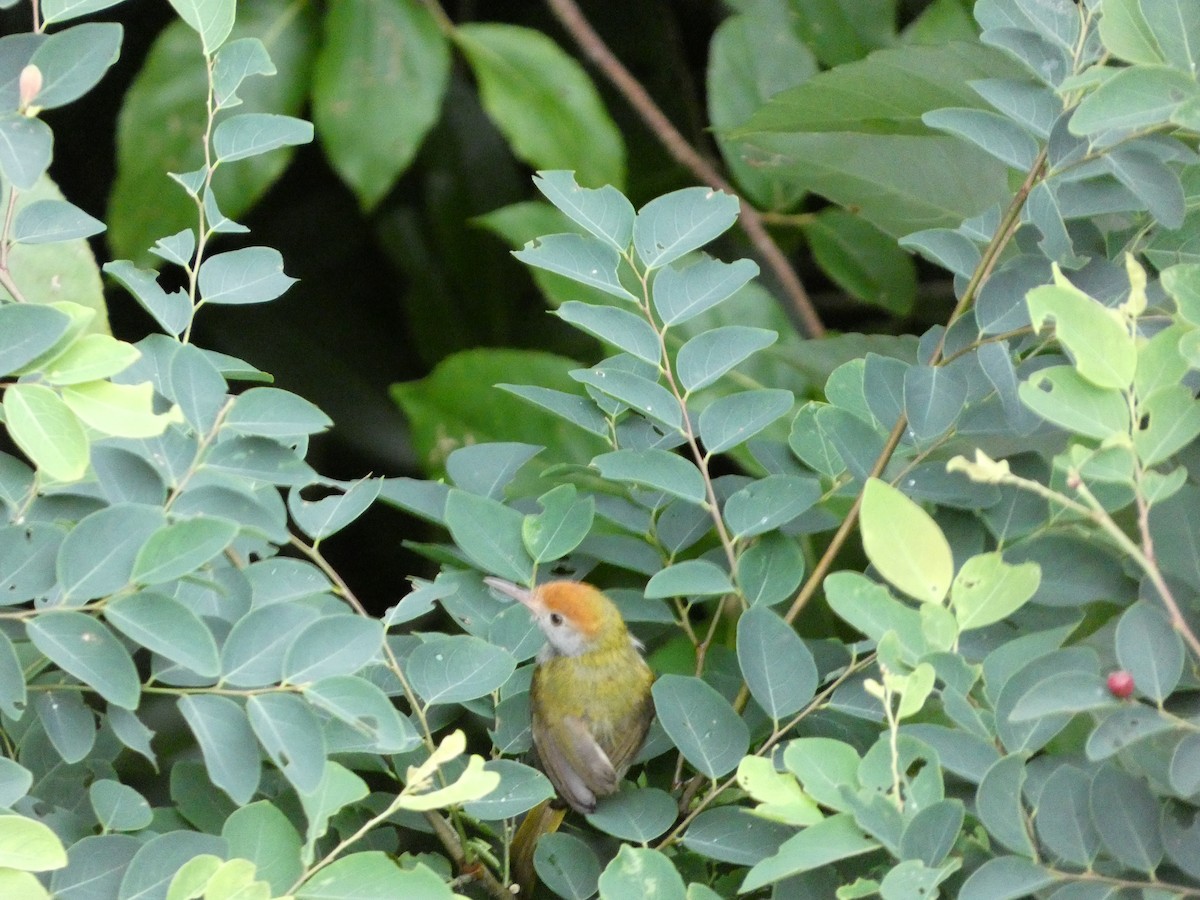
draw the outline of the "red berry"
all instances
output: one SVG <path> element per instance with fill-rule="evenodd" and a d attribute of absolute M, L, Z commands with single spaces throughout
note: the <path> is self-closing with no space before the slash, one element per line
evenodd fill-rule
<path fill-rule="evenodd" d="M 1117 670 L 1108 675 L 1107 682 L 1107 686 L 1111 694 L 1122 699 L 1129 697 L 1133 693 L 1134 687 L 1134 681 L 1132 675 L 1128 672 L 1124 670 Z"/>

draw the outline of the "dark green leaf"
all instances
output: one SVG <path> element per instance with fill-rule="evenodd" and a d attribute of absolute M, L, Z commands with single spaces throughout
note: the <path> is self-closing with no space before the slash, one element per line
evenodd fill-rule
<path fill-rule="evenodd" d="M 795 833 L 793 828 L 765 819 L 737 806 L 720 806 L 703 812 L 692 821 L 682 840 L 683 845 L 692 851 L 708 858 L 737 865 L 751 866 L 774 854 L 785 839 Z"/>
<path fill-rule="evenodd" d="M 758 264 L 744 259 L 728 263 L 702 255 L 698 259 L 685 266 L 666 266 L 655 278 L 651 287 L 654 306 L 666 326 L 681 324 L 715 307 L 731 297 L 759 273 Z"/>
<path fill-rule="evenodd" d="M 740 392 L 726 397 L 719 398 L 704 409 L 699 418 L 700 436 L 708 453 L 713 454 L 727 451 L 743 443 L 792 410 L 794 403 L 792 391 L 780 389 L 760 389 Z"/>
<path fill-rule="evenodd" d="M 676 361 L 676 370 L 681 383 L 688 392 L 697 391 L 717 381 L 722 376 L 758 351 L 778 341 L 778 333 L 765 329 L 730 325 L 707 330 L 690 339 L 680 348 Z"/>
<path fill-rule="evenodd" d="M 746 876 L 739 888 L 740 892 L 747 892 L 832 863 L 878 849 L 879 845 L 873 840 L 864 835 L 851 816 L 839 813 L 804 829 L 783 843 L 776 854 L 755 865 Z"/>
<path fill-rule="evenodd" d="M 1185 648 L 1180 636 L 1160 609 L 1140 600 L 1122 614 L 1116 630 L 1116 654 L 1121 666 L 1133 676 L 1135 686 L 1143 694 L 1160 704 L 1171 695 L 1182 676 L 1185 662 Z"/>
<path fill-rule="evenodd" d="M 158 593 L 143 592 L 115 597 L 105 607 L 105 617 L 108 622 L 132 640 L 201 676 L 214 677 L 220 673 L 220 664 L 216 642 L 208 628 L 194 612 L 173 598 Z"/>
<path fill-rule="evenodd" d="M 684 756 L 698 771 L 711 778 L 717 778 L 729 772 L 737 765 L 749 746 L 749 733 L 746 724 L 718 692 L 698 678 L 669 674 L 660 677 L 653 686 L 655 706 L 660 723 Z"/>
<path fill-rule="evenodd" d="M 818 684 L 818 671 L 811 653 L 791 626 L 765 605 L 753 606 L 739 617 L 737 629 L 737 653 L 741 669 L 752 696 L 772 719 L 778 720 L 796 713 L 812 700 Z"/>
<path fill-rule="evenodd" d="M 496 501 L 455 489 L 448 495 L 445 514 L 447 526 L 459 547 L 474 561 L 485 570 L 517 583 L 529 582 L 534 564 L 525 549 L 522 537 L 523 516 L 518 512 Z"/>
<path fill-rule="evenodd" d="M 324 17 L 324 41 L 315 65 L 313 89 L 313 116 L 324 149 L 335 169 L 356 194 L 364 210 L 373 209 L 392 187 L 397 177 L 410 165 L 429 130 L 437 120 L 449 79 L 450 57 L 447 40 L 430 13 L 417 3 L 381 3 L 358 0 L 333 6 Z"/>
<path fill-rule="evenodd" d="M 588 844 L 568 833 L 558 832 L 543 835 L 536 845 L 534 853 L 534 864 L 539 878 L 553 892 L 566 900 L 587 900 L 596 894 L 601 869 L 595 853 Z"/>
<path fill-rule="evenodd" d="M 791 475 L 771 475 L 754 482 L 730 496 L 725 504 L 723 512 L 726 523 L 735 538 L 742 539 L 771 531 L 791 521 L 809 509 L 822 496 L 819 482 L 809 478 Z"/>
<path fill-rule="evenodd" d="M 296 637 L 284 658 L 283 679 L 290 684 L 305 684 L 333 676 L 350 675 L 360 670 L 380 653 L 383 640 L 383 630 L 377 620 L 348 614 L 327 616 L 311 624 Z"/>
<path fill-rule="evenodd" d="M 464 804 L 463 808 L 470 815 L 486 821 L 495 821 L 514 817 L 531 809 L 539 803 L 554 796 L 554 789 L 548 778 L 536 769 L 512 760 L 497 759 L 487 761 L 484 767 L 486 771 L 494 772 L 500 775 L 500 784 L 483 798 Z"/>
<path fill-rule="evenodd" d="M 909 256 L 898 247 L 895 240 L 864 219 L 844 210 L 832 207 L 823 210 L 804 226 L 804 233 L 817 263 L 834 282 L 853 297 L 900 315 L 910 313 L 916 297 L 916 270 Z"/>
<path fill-rule="evenodd" d="M 151 585 L 172 581 L 191 573 L 210 561 L 227 548 L 238 532 L 237 524 L 225 519 L 196 517 L 172 523 L 161 528 L 149 537 L 138 553 L 134 563 L 131 580 L 138 584 Z"/>
<path fill-rule="evenodd" d="M 727 572 L 719 566 L 709 560 L 697 559 L 680 562 L 669 566 L 656 573 L 646 585 L 645 592 L 646 599 L 661 599 L 675 597 L 715 596 L 734 592 L 734 588 Z"/>
<path fill-rule="evenodd" d="M 318 787 L 323 776 L 326 753 L 322 733 L 318 721 L 308 705 L 303 699 L 289 692 L 255 694 L 246 700 L 246 712 L 252 729 L 271 759 L 298 791 L 310 793 Z"/>
<path fill-rule="evenodd" d="M 618 793 L 601 799 L 595 812 L 586 817 L 590 825 L 621 840 L 646 844 L 665 833 L 674 823 L 678 815 L 676 802 L 669 794 L 656 788 L 639 788 L 625 781 Z"/>
<path fill-rule="evenodd" d="M 780 533 L 769 533 L 764 535 L 739 557 L 737 571 L 737 582 L 748 604 L 772 606 L 791 598 L 798 587 L 805 571 L 805 560 L 800 547 L 796 541 Z"/>
<path fill-rule="evenodd" d="M 988 860 L 967 879 L 959 894 L 960 900 L 1016 900 L 1052 884 L 1057 880 L 1050 871 L 1024 857 L 1002 856 Z"/>
<path fill-rule="evenodd" d="M 625 178 L 625 150 L 623 140 L 585 70 L 548 36 L 532 29 L 497 23 L 471 23 L 454 29 L 454 38 L 470 64 L 478 82 L 483 106 L 512 146 L 517 156 L 539 169 L 575 169 L 582 181 L 590 185 L 612 184 L 620 189 Z"/>
<path fill-rule="evenodd" d="M 1090 797 L 1092 820 L 1108 852 L 1126 866 L 1149 873 L 1157 868 L 1163 856 L 1163 844 L 1157 827 L 1160 811 L 1158 801 L 1144 781 L 1116 767 L 1109 765 L 1099 769 L 1092 779 Z"/>
<path fill-rule="evenodd" d="M 663 450 L 651 449 L 647 450 L 620 450 L 599 455 L 591 462 L 605 479 L 634 483 L 661 490 L 690 502 L 700 504 L 705 503 L 706 493 L 703 477 L 695 466 L 681 457 Z"/>
<path fill-rule="evenodd" d="M 237 803 L 245 804 L 249 802 L 257 790 L 261 773 L 261 766 L 258 745 L 244 709 L 230 698 L 211 695 L 190 694 L 180 697 L 176 703 L 199 743 L 209 777 L 215 785 L 223 790 Z"/>
<path fill-rule="evenodd" d="M 75 691 L 45 691 L 35 694 L 33 707 L 49 740 L 64 762 L 70 764 L 80 762 L 90 754 L 97 740 L 95 715 L 85 704 L 81 695 Z"/>
<path fill-rule="evenodd" d="M 107 628 L 90 616 L 75 611 L 57 610 L 41 613 L 27 624 L 27 631 L 35 647 L 59 667 L 83 681 L 112 704 L 128 709 L 136 709 L 140 695 L 140 679 L 128 651 Z"/>
<path fill-rule="evenodd" d="M 435 638 L 416 647 L 410 655 L 406 669 L 414 690 L 430 705 L 437 703 L 459 703 L 487 695 L 505 683 L 515 670 L 515 661 L 511 654 L 478 638 L 466 635 Z"/>

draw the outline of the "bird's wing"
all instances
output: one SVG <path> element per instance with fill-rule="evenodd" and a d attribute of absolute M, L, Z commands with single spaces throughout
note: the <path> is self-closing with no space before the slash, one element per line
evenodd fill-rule
<path fill-rule="evenodd" d="M 608 757 L 619 779 L 632 763 L 641 748 L 654 716 L 654 707 L 651 695 L 647 692 L 643 701 L 630 716 L 626 727 L 617 729 L 611 746 L 608 750 Z"/>
<path fill-rule="evenodd" d="M 535 717 L 533 729 L 534 741 L 542 767 L 562 798 L 573 808 L 582 813 L 594 812 L 597 796 L 614 793 L 618 779 L 611 762 L 592 736 L 583 721 L 576 717 L 565 717 L 562 728 L 549 729 Z"/>

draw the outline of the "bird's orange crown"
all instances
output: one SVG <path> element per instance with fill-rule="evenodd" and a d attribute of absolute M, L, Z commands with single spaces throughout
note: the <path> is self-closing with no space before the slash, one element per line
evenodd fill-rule
<path fill-rule="evenodd" d="M 559 613 L 572 624 L 582 634 L 589 639 L 594 639 L 615 622 L 620 623 L 621 619 L 618 610 L 604 594 L 591 585 L 568 581 L 555 581 L 544 584 L 537 589 L 537 598 L 547 611 Z"/>

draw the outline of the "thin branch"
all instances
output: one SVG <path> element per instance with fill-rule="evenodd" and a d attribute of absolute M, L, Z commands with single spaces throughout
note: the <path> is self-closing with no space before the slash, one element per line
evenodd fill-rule
<path fill-rule="evenodd" d="M 767 231 L 761 214 L 697 151 L 671 122 L 642 85 L 619 60 L 591 25 L 574 0 L 545 0 L 551 11 L 587 56 L 626 99 L 674 159 L 704 183 L 738 198 L 741 206 L 740 226 L 783 290 L 808 336 L 815 338 L 823 336 L 825 329 L 800 279 L 782 251 Z"/>

